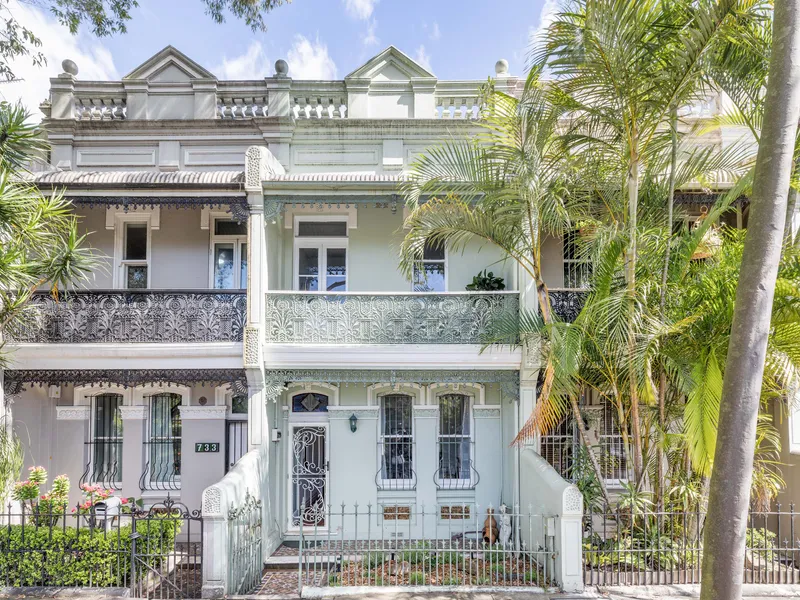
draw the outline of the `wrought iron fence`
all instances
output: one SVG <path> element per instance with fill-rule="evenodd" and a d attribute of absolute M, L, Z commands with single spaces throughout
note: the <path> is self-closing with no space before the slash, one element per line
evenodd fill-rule
<path fill-rule="evenodd" d="M 199 291 L 151 291 L 147 290 L 105 291 L 92 291 L 61 292 L 55 297 L 49 294 L 37 293 L 32 297 L 29 308 L 20 319 L 11 324 L 8 330 L 8 339 L 18 343 L 197 342 L 242 341 L 246 307 L 246 291 L 217 290 Z"/>
<path fill-rule="evenodd" d="M 548 291 L 552 310 L 563 321 L 571 322 L 575 320 L 582 309 L 589 291 L 581 289 L 549 289 Z"/>
<path fill-rule="evenodd" d="M 169 500 L 146 511 L 131 510 L 116 499 L 90 508 L 76 507 L 70 510 L 65 503 L 51 502 L 31 507 L 24 503 L 17 509 L 9 504 L 6 511 L 0 513 L 0 584 L 9 587 L 51 587 L 130 588 L 132 597 L 173 599 L 182 598 L 199 598 L 202 585 L 202 520 L 198 513 L 191 513 L 183 506 Z"/>
<path fill-rule="evenodd" d="M 226 461 L 225 470 L 226 474 L 248 450 L 248 422 L 245 420 L 227 420 L 226 425 L 225 452 Z"/>
<path fill-rule="evenodd" d="M 558 584 L 554 578 L 555 555 L 551 528 L 557 518 L 516 510 L 497 511 L 467 504 L 438 506 L 428 511 L 422 506 L 392 504 L 379 506 L 326 508 L 325 527 L 304 528 L 300 530 L 298 583 L 301 593 L 304 587 L 371 586 L 432 586 L 451 587 L 494 586 L 548 589 Z"/>
<path fill-rule="evenodd" d="M 309 342 L 327 344 L 355 343 L 406 344 L 440 343 L 449 344 L 478 344 L 483 342 L 490 331 L 493 320 L 501 316 L 517 315 L 519 308 L 518 292 L 369 294 L 355 293 L 273 293 L 266 294 L 266 342 Z"/>
<path fill-rule="evenodd" d="M 589 585 L 651 585 L 696 584 L 702 581 L 702 541 L 705 513 L 699 510 L 687 511 L 660 511 L 648 509 L 631 510 L 597 509 L 590 507 L 584 517 L 584 584 Z M 784 512 L 778 503 L 772 512 L 750 512 L 746 537 L 746 552 L 743 574 L 743 583 L 770 584 L 800 584 L 800 531 L 797 527 L 798 514 L 792 505 Z"/>
<path fill-rule="evenodd" d="M 248 493 L 241 505 L 230 510 L 227 521 L 229 546 L 228 557 L 228 594 L 239 595 L 249 593 L 261 583 L 263 563 L 262 548 L 262 502 L 252 497 Z"/>

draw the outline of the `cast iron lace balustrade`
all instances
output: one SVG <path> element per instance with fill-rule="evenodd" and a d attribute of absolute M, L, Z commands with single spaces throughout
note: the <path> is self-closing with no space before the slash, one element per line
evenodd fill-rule
<path fill-rule="evenodd" d="M 571 322 L 575 320 L 582 309 L 589 292 L 588 290 L 570 289 L 548 289 L 552 310 L 557 316 L 564 321 Z"/>
<path fill-rule="evenodd" d="M 11 329 L 9 339 L 18 343 L 23 343 L 194 342 L 242 342 L 246 307 L 246 291 L 80 291 L 59 294 L 57 300 L 48 294 L 34 294 L 30 309 Z"/>
<path fill-rule="evenodd" d="M 494 320 L 501 316 L 517 315 L 519 304 L 517 292 L 486 293 L 415 293 L 397 294 L 341 293 L 294 293 L 268 293 L 266 297 L 266 338 L 268 343 L 284 343 L 305 342 L 327 344 L 478 344 L 484 342 Z"/>

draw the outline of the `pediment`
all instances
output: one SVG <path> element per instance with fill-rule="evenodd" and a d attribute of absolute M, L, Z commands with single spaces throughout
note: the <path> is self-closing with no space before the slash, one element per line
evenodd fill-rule
<path fill-rule="evenodd" d="M 185 82 L 195 79 L 215 79 L 214 75 L 200 65 L 172 46 L 168 46 L 150 58 L 125 76 L 122 80 L 143 80 L 159 82 Z"/>
<path fill-rule="evenodd" d="M 390 46 L 383 51 L 346 76 L 345 79 L 369 79 L 374 81 L 395 82 L 401 82 L 421 78 L 435 79 L 434 75 L 408 56 L 393 46 Z"/>

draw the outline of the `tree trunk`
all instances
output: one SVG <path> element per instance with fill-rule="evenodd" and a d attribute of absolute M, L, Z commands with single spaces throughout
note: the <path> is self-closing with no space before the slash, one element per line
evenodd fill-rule
<path fill-rule="evenodd" d="M 771 55 L 761 139 L 756 162 L 749 220 L 736 296 L 720 409 L 717 441 L 704 536 L 701 600 L 737 600 L 741 598 L 747 520 L 754 454 L 757 418 L 776 277 L 781 253 L 795 138 L 800 114 L 800 0 L 775 0 L 773 24 L 773 50 Z"/>
<path fill-rule="evenodd" d="M 630 238 L 626 254 L 626 281 L 630 302 L 634 301 L 636 294 L 637 225 L 638 209 L 638 173 L 639 167 L 636 149 L 639 141 L 634 133 L 631 151 L 631 159 L 628 174 L 628 203 Z M 631 328 L 628 337 L 629 385 L 631 408 L 631 429 L 633 440 L 633 455 L 634 477 L 637 482 L 641 482 L 643 471 L 642 444 L 639 410 L 639 404 L 638 383 L 634 365 L 635 343 L 634 333 Z"/>

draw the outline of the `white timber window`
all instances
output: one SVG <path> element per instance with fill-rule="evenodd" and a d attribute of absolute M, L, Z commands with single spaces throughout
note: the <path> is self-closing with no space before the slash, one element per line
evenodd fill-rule
<path fill-rule="evenodd" d="M 591 272 L 591 265 L 583 250 L 578 242 L 579 233 L 576 229 L 565 234 L 563 238 L 563 266 L 564 288 L 584 288 L 588 286 Z"/>
<path fill-rule="evenodd" d="M 115 276 L 115 283 L 117 288 L 126 289 L 150 289 L 151 274 L 150 270 L 151 252 L 150 220 L 148 215 L 131 214 L 133 215 L 120 217 L 116 229 L 115 253 L 117 266 Z"/>
<path fill-rule="evenodd" d="M 438 478 L 442 487 L 449 488 L 469 487 L 472 479 L 472 447 L 471 396 L 456 392 L 443 394 L 438 397 L 439 401 L 438 462 Z"/>
<path fill-rule="evenodd" d="M 182 425 L 180 410 L 182 399 L 180 393 L 162 392 L 147 397 L 148 412 L 146 442 L 146 453 L 147 463 L 143 473 L 140 487 L 144 490 L 180 490 L 181 464 Z"/>
<path fill-rule="evenodd" d="M 247 251 L 247 222 L 240 223 L 229 218 L 214 218 L 211 236 L 211 267 L 210 271 L 211 287 L 215 289 L 245 289 L 247 285 L 248 256 Z"/>
<path fill-rule="evenodd" d="M 347 290 L 348 253 L 348 224 L 346 216 L 296 216 L 295 221 L 294 258 L 294 288 L 300 291 L 320 291 L 339 292 Z"/>
<path fill-rule="evenodd" d="M 447 291 L 447 255 L 444 245 L 435 245 L 427 241 L 423 250 L 423 257 L 414 265 L 413 280 L 413 290 L 419 292 L 443 292 Z"/>
<path fill-rule="evenodd" d="M 121 419 L 120 408 L 123 404 L 123 395 L 118 393 L 103 393 L 91 397 L 90 429 L 89 434 L 87 467 L 83 478 L 83 482 L 94 484 L 99 484 L 105 487 L 117 490 L 121 489 L 122 477 L 122 446 L 123 424 Z"/>

